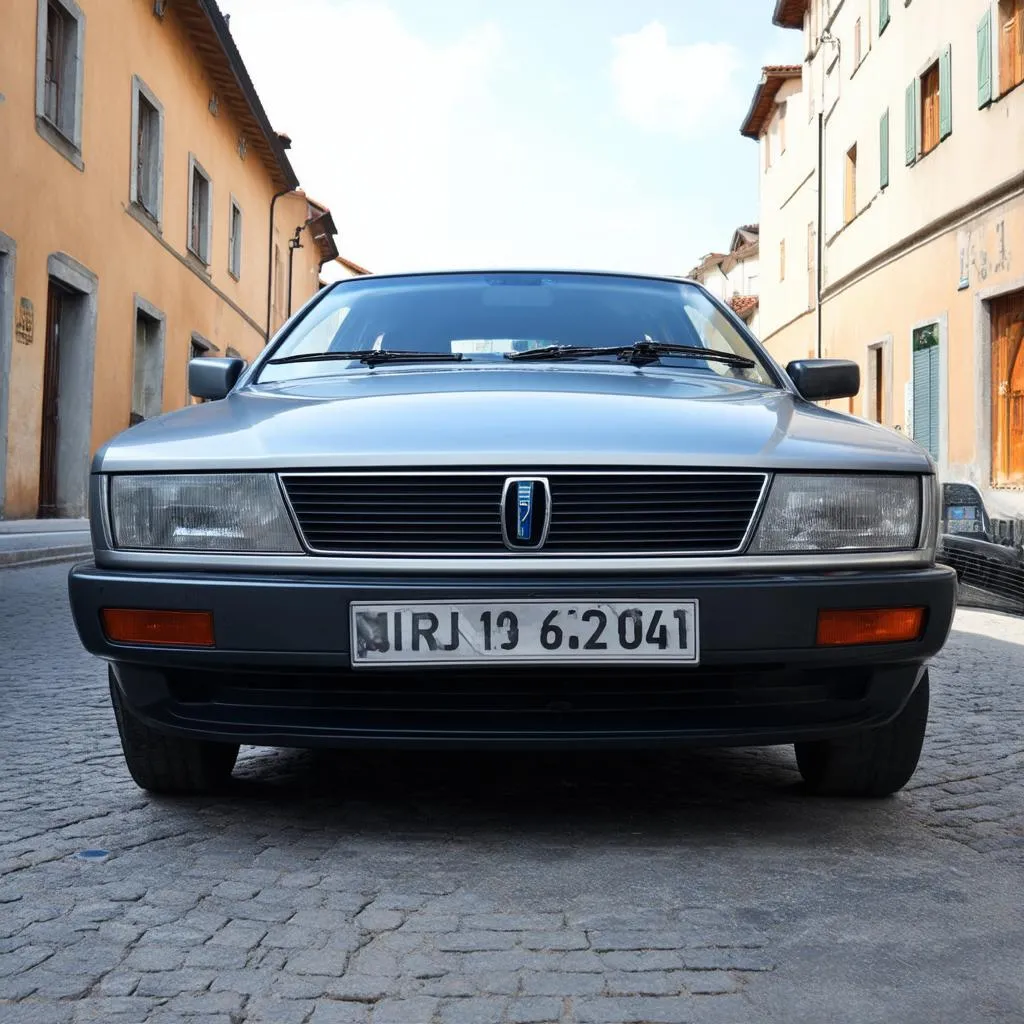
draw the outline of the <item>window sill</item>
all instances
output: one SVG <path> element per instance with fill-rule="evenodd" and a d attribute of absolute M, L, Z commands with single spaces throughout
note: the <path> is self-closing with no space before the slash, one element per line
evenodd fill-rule
<path fill-rule="evenodd" d="M 851 81 L 855 77 L 860 69 L 865 63 L 870 52 L 870 50 L 863 54 L 862 55 L 860 61 L 855 66 L 851 72 L 850 77 Z"/>
<path fill-rule="evenodd" d="M 981 109 L 987 109 L 1002 101 L 1024 85 L 1024 79 L 1022 81 L 1008 87 L 1001 92 L 993 96 Z"/>
<path fill-rule="evenodd" d="M 162 224 L 159 218 L 141 203 L 136 200 L 132 200 L 130 206 L 131 209 L 136 218 L 145 221 L 150 229 L 158 235 L 162 235 Z"/>
<path fill-rule="evenodd" d="M 916 167 L 924 160 L 939 150 L 945 141 L 952 136 L 947 136 L 946 139 L 942 139 L 934 146 L 929 150 L 920 152 L 911 167 Z"/>
<path fill-rule="evenodd" d="M 36 119 L 36 129 L 38 134 L 66 159 L 80 171 L 84 171 L 84 163 L 81 153 L 81 149 L 55 125 L 45 117 L 37 114 Z"/>
<path fill-rule="evenodd" d="M 240 274 L 229 268 L 227 272 L 234 281 L 239 282 L 240 280 Z"/>
<path fill-rule="evenodd" d="M 186 259 L 193 268 L 207 277 L 212 277 L 209 263 L 196 253 L 189 246 L 185 255 Z"/>

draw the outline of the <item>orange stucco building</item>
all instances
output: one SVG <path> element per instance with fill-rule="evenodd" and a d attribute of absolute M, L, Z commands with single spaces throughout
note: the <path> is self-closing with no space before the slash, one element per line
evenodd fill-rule
<path fill-rule="evenodd" d="M 215 0 L 15 0 L 0 9 L 0 518 L 84 514 L 88 460 L 99 445 L 132 423 L 187 403 L 186 364 L 194 356 L 226 353 L 253 358 L 280 324 L 318 289 L 322 263 L 337 256 L 330 210 L 303 195 L 287 156 L 288 138 L 273 131 Z"/>

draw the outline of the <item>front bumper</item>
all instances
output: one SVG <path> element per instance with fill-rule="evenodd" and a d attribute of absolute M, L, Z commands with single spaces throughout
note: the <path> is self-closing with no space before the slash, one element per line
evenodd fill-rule
<path fill-rule="evenodd" d="M 553 580 L 547 578 L 275 576 L 113 571 L 86 564 L 72 569 L 69 584 L 74 620 L 85 648 L 113 663 L 116 680 L 129 706 L 143 719 L 166 732 L 251 744 L 277 746 L 660 746 L 678 743 L 755 744 L 822 738 L 887 722 L 899 712 L 922 676 L 924 664 L 946 641 L 955 607 L 955 573 L 943 566 L 926 569 L 767 575 L 588 576 Z M 349 666 L 348 606 L 351 601 L 402 602 L 623 599 L 657 600 L 697 599 L 701 610 L 701 665 L 692 669 L 675 666 L 527 666 L 353 671 Z M 114 645 L 103 634 L 99 614 L 103 607 L 210 610 L 214 616 L 217 646 L 211 650 Z M 838 648 L 814 645 L 818 609 L 923 606 L 928 610 L 923 635 L 915 642 Z"/>

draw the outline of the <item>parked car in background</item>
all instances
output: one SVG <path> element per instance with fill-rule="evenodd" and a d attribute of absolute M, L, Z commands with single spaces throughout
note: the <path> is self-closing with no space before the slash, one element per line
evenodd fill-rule
<path fill-rule="evenodd" d="M 1019 613 L 1024 612 L 1024 556 L 1019 546 L 1000 538 L 979 490 L 972 484 L 959 482 L 942 484 L 942 512 L 937 560 L 954 568 L 960 587 L 960 598 L 965 603 L 979 603 Z"/>
<path fill-rule="evenodd" d="M 955 572 L 934 562 L 940 502 L 934 466 L 923 449 L 892 432 L 813 404 L 857 393 L 860 372 L 854 363 L 806 359 L 779 367 L 734 314 L 692 281 L 614 274 L 500 271 L 371 277 L 330 286 L 299 312 L 251 367 L 232 359 L 199 359 L 189 366 L 192 393 L 208 402 L 135 426 L 97 453 L 91 481 L 94 560 L 71 571 L 69 596 L 82 643 L 110 663 L 109 684 L 128 768 L 140 786 L 158 792 L 198 792 L 223 783 L 241 745 L 538 748 L 794 744 L 799 768 L 811 792 L 880 797 L 901 788 L 915 771 L 929 712 L 928 662 L 948 637 L 955 601 Z"/>

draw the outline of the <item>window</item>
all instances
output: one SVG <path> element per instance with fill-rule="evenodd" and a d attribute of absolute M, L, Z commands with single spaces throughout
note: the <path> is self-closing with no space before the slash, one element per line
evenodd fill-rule
<path fill-rule="evenodd" d="M 930 453 L 934 459 L 939 460 L 940 353 L 940 328 L 937 322 L 914 329 L 912 336 L 912 438 Z"/>
<path fill-rule="evenodd" d="M 778 125 L 779 149 L 780 155 L 786 152 L 786 126 L 787 104 L 784 102 L 779 104 Z"/>
<path fill-rule="evenodd" d="M 41 134 L 80 168 L 82 75 L 84 16 L 74 0 L 45 0 L 40 3 L 37 29 L 36 110 L 38 127 Z"/>
<path fill-rule="evenodd" d="M 162 213 L 163 157 L 163 111 L 161 105 L 136 75 L 133 82 L 132 118 L 133 124 L 131 201 L 159 222 Z"/>
<path fill-rule="evenodd" d="M 211 191 L 212 187 L 209 177 L 194 157 L 190 157 L 189 205 L 190 213 L 188 249 L 205 264 L 210 264 Z"/>
<path fill-rule="evenodd" d="M 163 328 L 162 321 L 137 305 L 133 369 L 133 382 L 130 424 L 135 424 L 158 415 L 162 410 L 163 374 Z"/>
<path fill-rule="evenodd" d="M 928 153 L 939 144 L 939 67 L 937 62 L 921 77 L 921 149 L 922 155 Z"/>
<path fill-rule="evenodd" d="M 1024 0 L 1000 0 L 998 12 L 999 44 L 999 92 L 1003 93 L 1024 82 Z"/>
<path fill-rule="evenodd" d="M 1024 486 L 1024 292 L 1017 292 L 993 301 L 991 309 L 992 354 L 991 358 L 992 462 L 992 483 L 996 486 Z"/>
<path fill-rule="evenodd" d="M 856 144 L 846 153 L 845 178 L 844 224 L 848 224 L 857 216 L 857 199 L 856 186 L 857 164 L 857 148 Z"/>
<path fill-rule="evenodd" d="M 879 37 L 884 32 L 890 21 L 890 0 L 879 0 Z"/>
<path fill-rule="evenodd" d="M 229 262 L 228 269 L 230 274 L 236 279 L 240 278 L 242 251 L 242 210 L 233 196 L 230 203 L 229 240 Z"/>
<path fill-rule="evenodd" d="M 218 351 L 214 345 L 197 332 L 193 331 L 191 335 L 189 347 L 189 360 L 197 359 L 214 354 Z M 188 386 L 187 373 L 186 371 L 186 405 L 203 403 L 205 399 L 196 398 L 192 396 Z"/>
<path fill-rule="evenodd" d="M 937 147 L 952 131 L 952 111 L 951 48 L 947 46 L 939 58 L 908 86 L 906 93 L 906 117 L 905 121 L 906 139 L 906 164 L 911 164 Z"/>
<path fill-rule="evenodd" d="M 891 414 L 891 354 L 892 350 L 891 339 L 886 339 L 868 347 L 867 388 L 865 411 L 867 417 L 880 424 L 888 424 Z"/>
<path fill-rule="evenodd" d="M 853 62 L 853 68 L 854 72 L 860 64 L 862 59 L 862 23 L 861 18 L 857 18 L 854 26 L 853 43 L 853 49 L 854 53 Z"/>
<path fill-rule="evenodd" d="M 880 189 L 884 190 L 889 184 L 889 166 L 890 154 L 889 131 L 889 110 L 887 109 L 880 119 L 879 142 L 880 164 Z"/>
<path fill-rule="evenodd" d="M 771 132 L 769 128 L 765 133 L 763 137 L 764 145 L 764 165 L 766 174 L 772 165 Z"/>
<path fill-rule="evenodd" d="M 780 257 L 780 282 L 785 280 L 786 261 L 785 240 L 781 240 L 779 253 Z"/>

